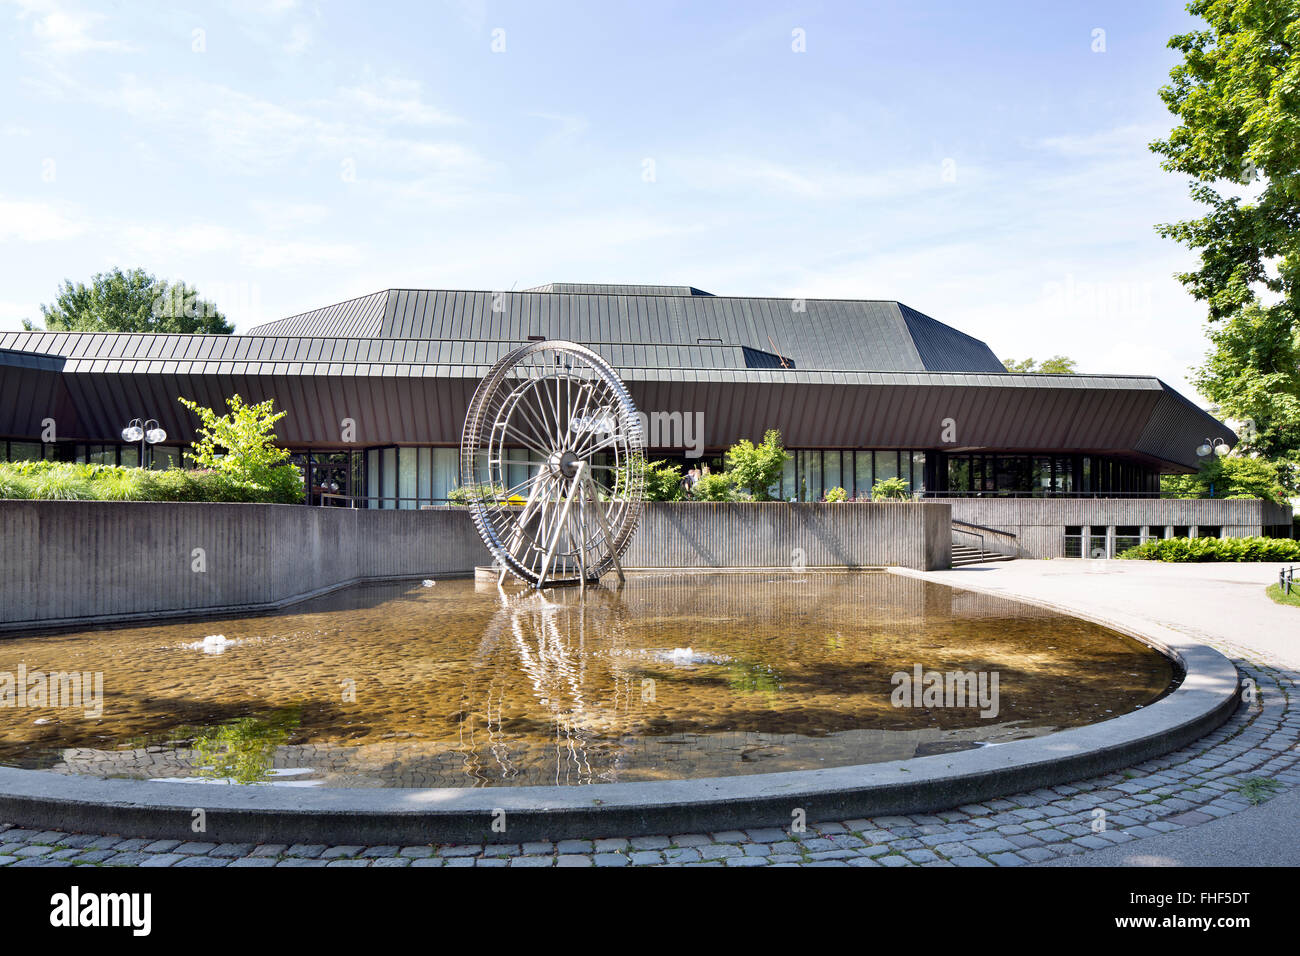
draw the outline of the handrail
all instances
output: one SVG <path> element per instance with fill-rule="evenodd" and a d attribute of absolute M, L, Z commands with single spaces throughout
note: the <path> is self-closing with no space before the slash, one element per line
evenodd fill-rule
<path fill-rule="evenodd" d="M 1285 595 L 1290 595 L 1295 584 L 1295 572 L 1300 569 L 1300 565 L 1284 568 L 1279 570 L 1279 586 Z"/>
<path fill-rule="evenodd" d="M 967 527 L 975 528 L 992 533 L 1004 535 L 1014 538 L 1018 537 L 1017 533 L 978 524 L 958 519 L 952 519 L 952 524 L 957 525 L 963 525 Z"/>
<path fill-rule="evenodd" d="M 983 535 L 975 532 L 966 531 L 962 529 L 954 528 L 953 530 L 957 533 L 970 535 L 979 539 L 980 541 L 979 551 L 981 562 L 983 559 L 985 554 L 984 541 Z"/>

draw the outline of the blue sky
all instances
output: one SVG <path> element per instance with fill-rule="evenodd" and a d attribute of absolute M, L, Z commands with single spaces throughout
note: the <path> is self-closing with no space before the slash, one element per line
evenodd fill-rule
<path fill-rule="evenodd" d="M 1203 311 L 1171 276 L 1195 260 L 1152 227 L 1194 213 L 1183 179 L 1163 171 L 1145 145 L 1171 127 L 1157 92 L 1177 58 L 1165 42 L 1194 23 L 1178 2 L 1038 2 L 724 3 L 524 2 L 316 3 L 300 0 L 208 4 L 0 0 L 0 329 L 13 329 L 54 297 L 59 283 L 121 264 L 194 283 L 243 328 L 384 287 L 523 288 L 553 280 L 689 284 L 720 294 L 897 299 L 987 341 L 1000 356 L 1071 354 L 1084 371 L 1157 374 L 1179 389 L 1204 352 Z"/>

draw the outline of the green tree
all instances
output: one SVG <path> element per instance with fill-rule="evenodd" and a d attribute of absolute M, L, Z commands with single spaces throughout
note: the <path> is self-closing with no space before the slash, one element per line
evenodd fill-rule
<path fill-rule="evenodd" d="M 1063 355 L 1057 355 L 1038 363 L 1032 357 L 1022 360 L 1004 359 L 1003 364 L 1008 371 L 1020 373 L 1062 374 L 1074 374 L 1076 370 L 1076 361 Z"/>
<path fill-rule="evenodd" d="M 692 489 L 692 495 L 696 500 L 707 501 L 735 501 L 738 497 L 732 474 L 729 472 L 704 474 L 698 479 Z"/>
<path fill-rule="evenodd" d="M 1287 499 L 1287 492 L 1280 481 L 1278 464 L 1267 459 L 1231 455 L 1222 457 L 1214 456 L 1202 463 L 1198 472 L 1188 475 L 1162 475 L 1161 489 L 1164 495 L 1181 498 L 1239 498 L 1268 499 L 1284 503 Z"/>
<path fill-rule="evenodd" d="M 41 306 L 45 329 L 51 331 L 79 331 L 231 334 L 235 329 L 213 303 L 202 299 L 196 291 L 182 282 L 171 283 L 157 279 L 142 269 L 126 271 L 115 268 L 108 272 L 96 274 L 89 285 L 65 280 L 54 304 Z M 24 320 L 24 327 L 30 331 L 36 328 L 32 322 Z"/>
<path fill-rule="evenodd" d="M 213 469 L 238 483 L 260 489 L 283 490 L 297 484 L 299 501 L 301 497 L 301 478 L 296 468 L 288 463 L 290 451 L 275 445 L 275 423 L 286 416 L 286 412 L 273 413 L 274 399 L 248 406 L 237 393 L 226 400 L 229 410 L 224 416 L 185 398 L 177 399 L 200 419 L 190 458 L 201 467 Z"/>
<path fill-rule="evenodd" d="M 727 473 L 733 485 L 754 499 L 762 501 L 771 500 L 769 489 L 781 480 L 785 464 L 791 457 L 782 447 L 780 431 L 770 429 L 765 432 L 762 443 L 756 445 L 748 439 L 743 439 L 729 448 L 725 454 Z"/>
<path fill-rule="evenodd" d="M 1191 176 L 1190 195 L 1207 210 L 1200 218 L 1158 226 L 1159 233 L 1199 252 L 1198 268 L 1177 276 L 1195 298 L 1207 304 L 1212 350 L 1197 379 L 1197 387 L 1229 417 L 1253 422 L 1250 446 L 1271 459 L 1300 464 L 1300 343 L 1300 65 L 1300 0 L 1193 0 L 1186 9 L 1206 21 L 1205 28 L 1172 37 L 1168 45 L 1184 56 L 1159 94 L 1180 122 L 1165 139 L 1151 144 L 1166 170 Z M 1294 489 L 1295 472 L 1280 476 Z"/>

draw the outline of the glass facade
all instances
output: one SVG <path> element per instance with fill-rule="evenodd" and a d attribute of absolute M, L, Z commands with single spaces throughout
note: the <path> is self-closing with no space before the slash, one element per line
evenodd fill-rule
<path fill-rule="evenodd" d="M 899 477 L 914 495 L 1045 497 L 1063 495 L 1117 497 L 1159 494 L 1159 474 L 1154 468 L 1117 458 L 1079 454 L 1045 454 L 949 453 L 916 449 L 791 449 L 780 480 L 768 490 L 774 499 L 793 501 L 821 501 L 832 488 L 843 488 L 848 499 L 869 500 L 872 488 L 882 480 Z M 448 502 L 450 493 L 460 484 L 458 447 L 389 446 L 352 451 L 295 450 L 291 460 L 303 474 L 309 503 L 361 507 L 411 509 Z M 53 460 L 134 467 L 139 465 L 138 444 L 61 442 L 53 443 L 0 439 L 0 461 Z M 513 454 L 507 473 L 507 488 L 518 489 L 541 456 L 522 449 Z M 152 468 L 190 467 L 182 446 L 161 444 L 150 449 Z M 686 468 L 703 460 L 682 461 Z"/>
<path fill-rule="evenodd" d="M 37 461 L 42 460 L 127 467 L 138 467 L 140 453 L 139 444 L 59 442 L 38 442 L 0 439 L 0 461 Z M 174 445 L 160 444 L 148 447 L 150 467 L 157 469 L 189 466 L 182 455 L 189 449 Z"/>

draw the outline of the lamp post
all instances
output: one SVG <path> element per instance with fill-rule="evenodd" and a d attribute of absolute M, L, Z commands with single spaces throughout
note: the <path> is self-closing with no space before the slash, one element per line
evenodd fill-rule
<path fill-rule="evenodd" d="M 1221 438 L 1207 438 L 1196 450 L 1198 456 L 1202 458 L 1209 458 L 1212 454 L 1221 457 L 1227 455 L 1230 450 L 1229 445 Z M 1210 498 L 1214 498 L 1214 485 L 1211 481 L 1209 488 Z"/>
<path fill-rule="evenodd" d="M 142 420 L 136 417 L 120 432 L 124 441 L 133 443 L 138 441 L 140 445 L 140 466 L 147 468 L 151 462 L 146 459 L 146 449 L 150 446 L 166 440 L 167 434 L 155 419 Z"/>
<path fill-rule="evenodd" d="M 1221 438 L 1206 438 L 1202 444 L 1195 450 L 1199 457 L 1207 457 L 1213 453 L 1214 454 L 1221 457 L 1228 454 L 1230 450 L 1229 445 Z"/>

